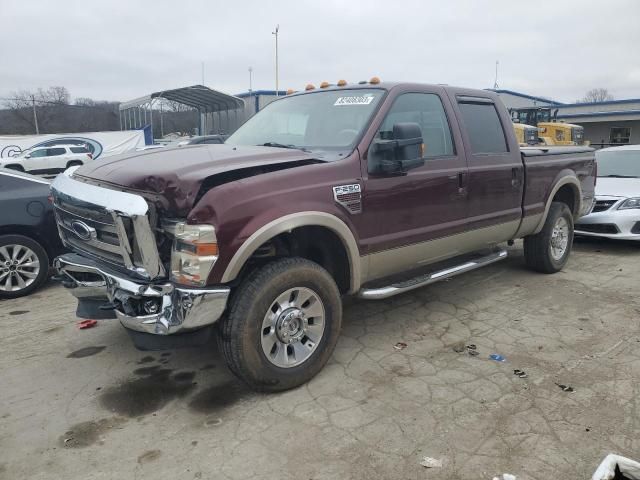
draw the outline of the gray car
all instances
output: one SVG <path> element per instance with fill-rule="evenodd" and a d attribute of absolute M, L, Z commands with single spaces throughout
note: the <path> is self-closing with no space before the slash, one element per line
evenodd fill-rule
<path fill-rule="evenodd" d="M 598 176 L 595 191 L 596 200 L 592 213 L 581 218 L 575 226 L 575 235 L 603 237 L 615 239 L 640 241 L 640 145 L 627 145 L 629 146 L 611 147 L 596 151 L 596 157 L 598 168 Z"/>

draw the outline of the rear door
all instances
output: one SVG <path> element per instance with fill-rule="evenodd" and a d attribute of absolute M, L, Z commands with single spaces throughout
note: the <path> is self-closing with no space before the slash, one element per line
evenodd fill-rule
<path fill-rule="evenodd" d="M 47 147 L 46 170 L 60 170 L 66 167 L 68 157 L 66 147 Z"/>
<path fill-rule="evenodd" d="M 510 239 L 515 235 L 522 217 L 522 203 L 524 184 L 524 168 L 519 148 L 512 133 L 506 129 L 514 129 L 505 108 L 489 96 L 480 98 L 475 91 L 473 96 L 462 94 L 452 94 L 456 110 L 461 127 L 469 164 L 468 195 L 469 204 L 468 217 L 468 229 L 476 231 L 481 230 L 488 235 L 477 235 L 488 238 L 488 243 L 495 243 Z"/>
<path fill-rule="evenodd" d="M 420 266 L 442 257 L 453 256 L 456 252 L 456 242 L 442 242 L 434 247 L 432 242 L 464 231 L 466 227 L 467 201 L 464 185 L 466 181 L 467 163 L 456 123 L 449 121 L 453 113 L 443 89 L 422 87 L 417 91 L 406 91 L 397 93 L 388 100 L 392 104 L 381 120 L 374 120 L 375 135 L 369 145 L 378 138 L 388 139 L 395 123 L 412 122 L 420 126 L 424 143 L 424 165 L 410 170 L 403 174 L 392 174 L 370 173 L 368 161 L 363 164 L 364 175 L 363 210 L 361 215 L 354 216 L 365 252 L 370 254 L 369 279 L 377 278 Z"/>

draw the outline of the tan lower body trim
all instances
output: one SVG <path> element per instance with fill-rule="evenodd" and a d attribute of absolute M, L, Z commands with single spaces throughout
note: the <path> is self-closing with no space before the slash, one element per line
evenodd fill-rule
<path fill-rule="evenodd" d="M 424 266 L 460 255 L 490 247 L 514 238 L 520 224 L 519 220 L 505 223 L 424 242 L 388 250 L 361 257 L 361 263 L 368 268 L 362 268 L 362 283 Z"/>

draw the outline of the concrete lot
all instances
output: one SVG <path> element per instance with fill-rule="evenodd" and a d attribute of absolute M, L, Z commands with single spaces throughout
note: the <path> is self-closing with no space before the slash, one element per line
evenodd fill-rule
<path fill-rule="evenodd" d="M 29 298 L 0 303 L 1 344 L 0 351 L 0 478 L 15 479 L 169 478 L 182 479 L 273 478 L 286 479 L 390 479 L 394 478 L 487 479 L 507 471 L 520 479 L 587 479 L 609 451 L 637 458 L 640 452 L 640 298 L 640 245 L 578 242 L 566 271 L 551 277 L 526 271 L 518 243 L 505 262 L 383 302 L 350 302 L 346 308 L 342 337 L 331 362 L 309 385 L 279 395 L 257 395 L 246 390 L 226 369 L 214 347 L 152 354 L 136 351 L 118 322 L 108 320 L 89 330 L 76 330 L 73 301 L 60 286 L 51 285 Z M 426 469 L 418 464 L 425 455 L 445 460 L 442 468 Z M 506 356 L 504 364 L 487 358 L 492 352 Z M 479 356 L 468 355 L 467 344 L 476 344 Z M 529 377 L 520 379 L 512 370 L 523 369 Z M 394 350 L 396 342 L 406 342 L 407 348 Z M 573 392 L 563 391 L 557 384 L 574 388 Z"/>

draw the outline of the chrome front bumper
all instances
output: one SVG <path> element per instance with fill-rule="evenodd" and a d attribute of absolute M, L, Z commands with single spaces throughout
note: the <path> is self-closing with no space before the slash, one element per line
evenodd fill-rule
<path fill-rule="evenodd" d="M 140 283 L 127 278 L 123 275 L 107 269 L 93 261 L 82 256 L 71 253 L 55 258 L 54 266 L 62 277 L 62 282 L 79 301 L 103 299 L 105 304 L 110 303 L 115 309 L 115 314 L 125 328 L 135 331 L 159 335 L 167 335 L 192 331 L 208 326 L 219 320 L 225 310 L 230 290 L 227 286 L 207 289 L 195 289 L 179 287 L 169 282 L 155 284 Z M 155 314 L 140 314 L 146 302 L 156 307 Z M 138 314 L 132 314 L 135 309 Z"/>

